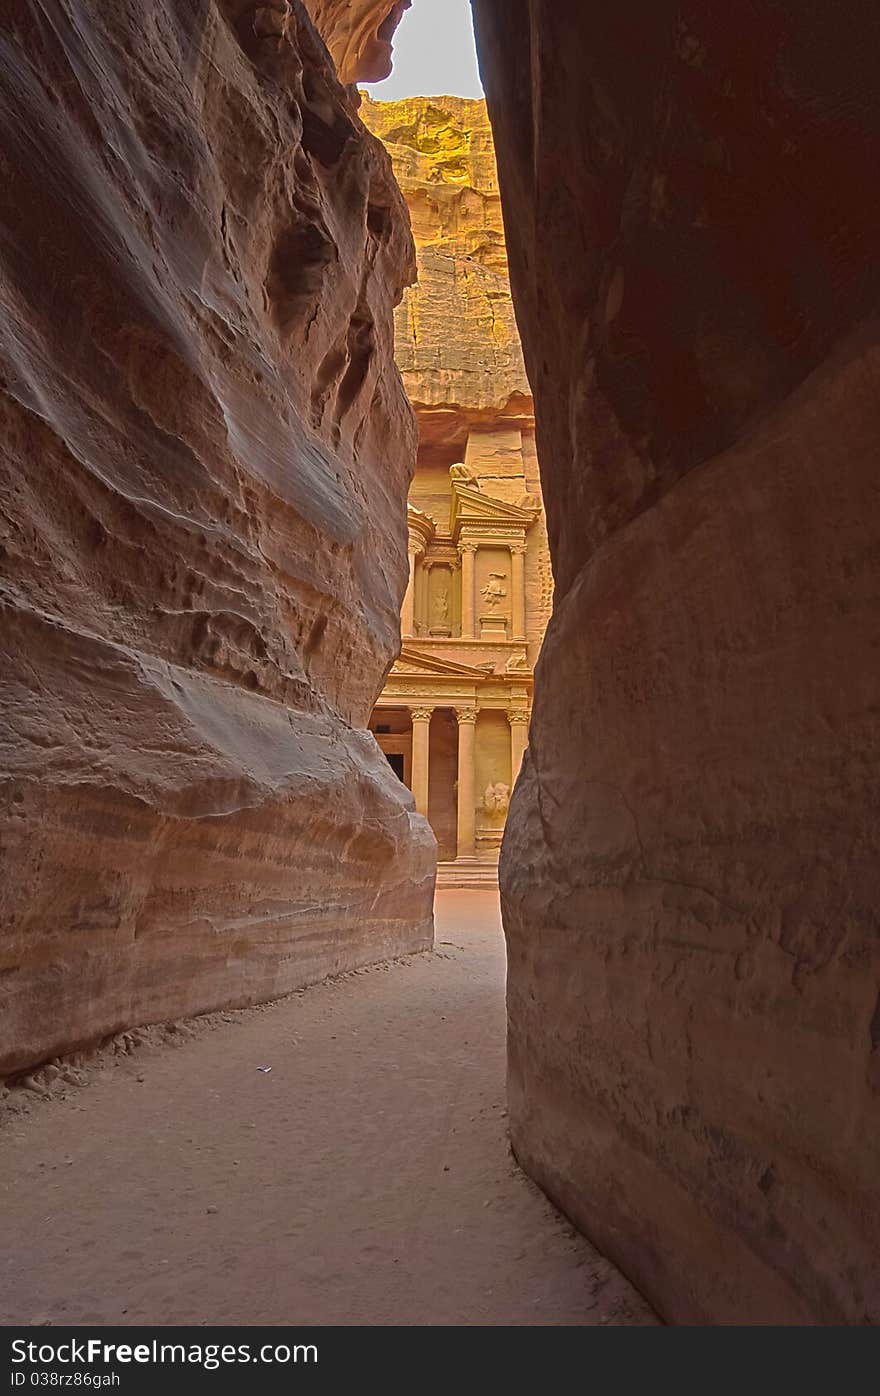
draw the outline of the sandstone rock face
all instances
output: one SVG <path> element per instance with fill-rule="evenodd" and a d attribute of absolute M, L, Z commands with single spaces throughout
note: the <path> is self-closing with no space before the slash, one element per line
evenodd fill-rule
<path fill-rule="evenodd" d="M 513 309 L 493 139 L 485 101 L 449 97 L 408 99 L 392 103 L 374 102 L 364 93 L 361 108 L 362 121 L 382 140 L 391 155 L 394 172 L 408 204 L 417 251 L 418 281 L 406 293 L 396 313 L 395 352 L 409 398 L 417 410 L 422 455 L 433 446 L 459 445 L 449 460 L 463 459 L 468 431 L 504 425 L 532 433 L 533 406 Z"/>
<path fill-rule="evenodd" d="M 412 0 L 305 0 L 305 4 L 332 54 L 340 80 L 345 84 L 382 81 L 391 74 L 393 60 L 393 36 L 402 16 L 411 6 Z M 271 7 L 276 10 L 284 10 L 285 0 L 275 0 Z"/>
<path fill-rule="evenodd" d="M 407 576 L 405 501 L 415 455 L 415 427 L 392 358 L 392 307 L 415 270 L 405 212 L 384 151 L 362 126 L 302 5 L 262 8 L 244 0 L 102 4 L 97 0 L 9 1 L 0 20 L 0 454 L 2 465 L 2 887 L 0 893 L 0 1072 L 9 1072 L 127 1025 L 270 997 L 331 972 L 430 944 L 434 839 L 363 727 L 399 645 L 399 607 Z"/>
<path fill-rule="evenodd" d="M 522 1163 L 671 1320 L 698 1322 L 880 1322 L 880 951 L 877 806 L 880 547 L 876 496 L 880 353 L 877 348 L 880 122 L 875 66 L 880 30 L 875 6 L 711 3 L 598 5 L 577 0 L 474 0 L 478 36 L 499 158 L 514 287 L 532 388 L 556 582 L 555 611 L 537 674 L 531 744 L 508 823 L 500 875 L 509 948 L 510 1082 L 514 1147 Z"/>

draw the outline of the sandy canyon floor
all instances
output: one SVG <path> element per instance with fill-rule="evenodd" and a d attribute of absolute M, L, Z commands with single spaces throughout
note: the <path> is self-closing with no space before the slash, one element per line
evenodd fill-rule
<path fill-rule="evenodd" d="M 655 1317 L 619 1273 L 565 1222 L 519 1170 L 508 1149 L 504 1097 L 504 948 L 495 893 L 449 891 L 437 898 L 437 951 L 339 978 L 262 1008 L 216 1015 L 112 1044 L 46 1090 L 12 1090 L 0 1108 L 0 1321 L 51 1324 L 428 1324 L 537 1325 L 652 1324 Z"/>

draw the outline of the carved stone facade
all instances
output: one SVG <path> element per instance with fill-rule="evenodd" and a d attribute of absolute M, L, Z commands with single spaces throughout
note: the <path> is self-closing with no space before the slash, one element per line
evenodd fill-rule
<path fill-rule="evenodd" d="M 428 816 L 438 840 L 441 882 L 493 883 L 510 796 L 527 745 L 533 670 L 552 604 L 552 585 L 535 445 L 534 416 L 512 309 L 491 134 L 484 102 L 434 98 L 384 104 L 364 101 L 363 120 L 386 142 L 412 215 L 419 265 L 419 284 L 407 293 L 396 317 L 396 357 L 419 421 L 420 449 L 408 510 L 410 579 L 402 610 L 403 649 L 372 714 L 371 729 L 399 776 L 413 790 L 418 810 Z"/>
<path fill-rule="evenodd" d="M 447 473 L 447 510 L 437 508 L 438 472 L 429 467 L 417 473 L 408 510 L 411 575 L 402 615 L 403 649 L 373 713 L 371 729 L 400 777 L 414 792 L 417 809 L 429 817 L 438 840 L 442 881 L 493 881 L 510 796 L 527 743 L 534 663 L 546 621 L 540 584 L 546 544 L 537 481 L 518 476 L 516 502 L 487 493 L 489 482 L 478 474 L 466 481 L 454 466 Z M 420 506 L 431 503 L 435 514 Z"/>

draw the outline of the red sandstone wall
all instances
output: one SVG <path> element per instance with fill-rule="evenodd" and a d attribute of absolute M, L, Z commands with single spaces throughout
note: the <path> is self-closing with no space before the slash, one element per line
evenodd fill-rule
<path fill-rule="evenodd" d="M 430 943 L 434 850 L 431 834 L 363 727 L 399 644 L 398 609 L 406 577 L 405 500 L 416 451 L 414 425 L 392 358 L 392 311 L 415 267 L 406 213 L 383 150 L 362 126 L 302 5 L 222 0 L 8 0 L 0 16 L 0 606 L 0 774 L 3 875 L 0 884 L 0 1072 L 8 1072 L 127 1025 L 271 996 L 328 973 Z"/>
<path fill-rule="evenodd" d="M 880 165 L 880 13 L 869 3 L 671 0 L 474 0 L 478 34 L 498 150 L 514 288 L 532 386 L 556 584 L 555 610 L 538 674 L 531 746 L 507 826 L 501 883 L 509 948 L 510 1086 L 514 1149 L 534 1177 L 673 1321 L 874 1323 L 880 1319 L 880 935 L 878 923 L 880 556 L 878 512 L 880 229 L 875 175 Z"/>

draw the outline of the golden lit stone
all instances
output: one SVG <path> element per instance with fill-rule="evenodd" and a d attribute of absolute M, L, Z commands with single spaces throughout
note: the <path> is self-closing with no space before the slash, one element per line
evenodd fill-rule
<path fill-rule="evenodd" d="M 419 422 L 420 448 L 409 508 L 410 580 L 402 612 L 403 648 L 370 724 L 389 760 L 428 816 L 439 842 L 440 882 L 493 883 L 509 801 L 527 742 L 534 665 L 551 607 L 552 587 L 536 457 L 533 409 L 512 306 L 493 144 L 484 102 L 443 97 L 377 103 L 366 98 L 360 111 L 365 123 L 385 142 L 410 210 L 420 275 L 396 311 L 396 358 Z"/>

